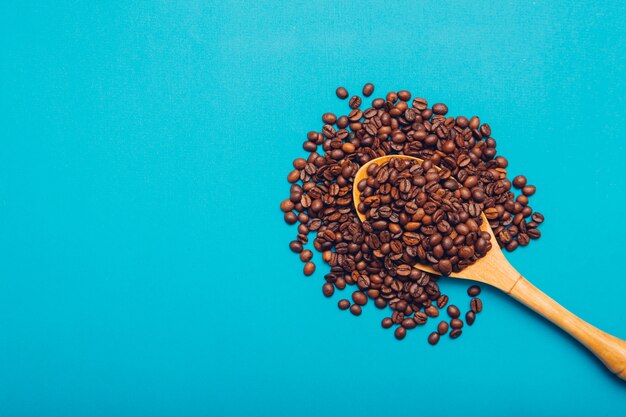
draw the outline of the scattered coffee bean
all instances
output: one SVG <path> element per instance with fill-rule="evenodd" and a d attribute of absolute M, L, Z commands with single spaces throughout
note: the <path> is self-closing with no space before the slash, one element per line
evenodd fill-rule
<path fill-rule="evenodd" d="M 525 185 L 526 187 L 527 180 L 525 176 L 521 175 L 517 176 L 513 179 L 513 186 L 518 189 L 522 189 Z"/>
<path fill-rule="evenodd" d="M 306 262 L 310 261 L 312 259 L 313 255 L 312 251 L 308 250 L 304 250 L 300 253 L 300 257 L 301 261 Z M 300 243 L 299 241 L 298 243 Z M 293 251 L 293 248 L 292 249 Z"/>
<path fill-rule="evenodd" d="M 329 283 L 325 283 L 322 288 L 323 293 L 326 297 L 330 297 L 333 295 L 334 291 L 334 287 L 333 285 Z"/>
<path fill-rule="evenodd" d="M 305 275 L 308 276 L 312 275 L 315 271 L 316 267 L 314 263 L 309 261 L 309 262 L 306 263 L 303 270 Z"/>
<path fill-rule="evenodd" d="M 431 345 L 435 345 L 439 342 L 440 338 L 440 337 L 439 333 L 435 332 L 432 332 L 428 337 L 428 343 Z"/>
<path fill-rule="evenodd" d="M 347 98 L 349 95 L 348 91 L 343 87 L 338 87 L 336 90 L 336 94 L 338 98 L 342 99 L 342 100 Z"/>
<path fill-rule="evenodd" d="M 526 196 L 532 196 L 536 191 L 536 187 L 531 185 L 527 185 L 522 188 L 522 193 Z"/>
<path fill-rule="evenodd" d="M 396 339 L 401 340 L 405 338 L 406 334 L 406 330 L 405 328 L 400 326 L 401 327 L 397 327 L 394 333 Z"/>
<path fill-rule="evenodd" d="M 470 307 L 472 312 L 476 313 L 480 313 L 482 310 L 482 301 L 478 298 L 472 298 L 472 299 L 470 302 Z"/>
<path fill-rule="evenodd" d="M 292 251 L 296 253 L 301 253 L 303 249 L 303 247 L 302 243 L 296 240 L 290 242 L 289 246 Z"/>
<path fill-rule="evenodd" d="M 362 102 L 360 97 L 358 96 L 354 96 L 350 98 L 349 103 L 350 108 L 355 109 L 359 108 Z"/>
<path fill-rule="evenodd" d="M 450 332 L 450 337 L 451 339 L 455 339 L 462 335 L 462 330 L 460 329 L 455 329 Z"/>
<path fill-rule="evenodd" d="M 366 84 L 365 84 L 362 90 L 362 92 L 365 97 L 370 97 L 374 90 L 374 86 L 372 83 L 368 83 Z"/>
<path fill-rule="evenodd" d="M 382 327 L 386 329 L 392 327 L 393 323 L 392 319 L 387 317 L 388 318 L 384 318 L 381 323 Z"/>
<path fill-rule="evenodd" d="M 440 335 L 442 335 L 446 334 L 449 328 L 449 326 L 447 322 L 445 321 L 441 321 L 438 325 L 437 330 Z"/>
<path fill-rule="evenodd" d="M 350 307 L 350 303 L 349 300 L 345 299 L 341 299 L 340 301 L 339 299 L 338 305 L 339 309 L 344 310 L 348 309 Z"/>
<path fill-rule="evenodd" d="M 476 285 L 472 285 L 472 286 L 468 288 L 467 292 L 469 296 L 474 297 L 478 296 L 481 292 L 481 290 L 480 286 Z"/>
<path fill-rule="evenodd" d="M 457 318 L 453 318 L 450 322 L 450 327 L 452 327 L 454 329 L 459 329 L 463 327 L 463 322 L 459 319 Z"/>
<path fill-rule="evenodd" d="M 447 311 L 448 315 L 452 318 L 458 318 L 460 315 L 460 310 L 454 305 L 450 305 L 449 307 L 448 305 Z"/>
<path fill-rule="evenodd" d="M 350 306 L 350 311 L 353 315 L 358 316 L 360 316 L 362 312 L 362 307 L 356 304 L 352 304 L 354 305 Z"/>
<path fill-rule="evenodd" d="M 466 323 L 470 326 L 474 323 L 476 316 L 474 312 L 470 310 L 466 313 L 465 318 Z"/>

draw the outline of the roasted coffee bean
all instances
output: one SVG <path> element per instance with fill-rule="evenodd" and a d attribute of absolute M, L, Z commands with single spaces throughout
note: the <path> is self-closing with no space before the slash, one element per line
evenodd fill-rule
<path fill-rule="evenodd" d="M 383 328 L 387 329 L 393 326 L 393 322 L 390 317 L 389 319 L 388 317 L 382 320 L 381 324 Z"/>
<path fill-rule="evenodd" d="M 454 305 L 449 305 L 447 308 L 447 312 L 450 317 L 453 318 L 458 318 L 460 315 L 460 310 Z"/>
<path fill-rule="evenodd" d="M 401 327 L 397 327 L 394 333 L 394 336 L 397 338 L 395 339 L 401 340 L 405 338 L 406 334 L 406 330 L 404 327 L 400 326 Z"/>
<path fill-rule="evenodd" d="M 341 299 L 340 301 L 339 299 L 338 305 L 339 309 L 344 310 L 348 309 L 350 307 L 350 303 L 349 300 L 345 299 Z"/>
<path fill-rule="evenodd" d="M 433 112 L 438 115 L 444 115 L 448 112 L 448 108 L 445 104 L 439 103 L 435 104 L 434 104 L 432 108 Z"/>
<path fill-rule="evenodd" d="M 517 176 L 513 179 L 513 184 L 515 188 L 520 189 L 526 186 L 527 180 L 525 176 L 521 175 Z"/>
<path fill-rule="evenodd" d="M 541 238 L 541 232 L 537 229 L 528 229 L 527 232 L 528 236 L 532 239 L 538 239 L 540 236 Z"/>
<path fill-rule="evenodd" d="M 299 241 L 295 240 L 297 241 L 291 241 L 289 245 L 290 249 L 294 252 L 297 253 L 301 253 L 303 249 L 303 245 Z"/>
<path fill-rule="evenodd" d="M 476 316 L 474 312 L 472 311 L 468 311 L 465 316 L 465 320 L 469 327 L 470 326 L 474 324 Z"/>
<path fill-rule="evenodd" d="M 323 294 L 327 297 L 331 297 L 334 293 L 334 287 L 333 285 L 329 283 L 325 283 L 322 288 Z"/>
<path fill-rule="evenodd" d="M 358 96 L 352 96 L 349 101 L 349 104 L 350 108 L 355 109 L 359 107 L 360 107 L 361 103 L 362 102 L 360 97 Z"/>
<path fill-rule="evenodd" d="M 440 335 L 436 332 L 432 332 L 428 337 L 428 343 L 431 345 L 435 345 L 439 342 L 440 338 Z"/>
<path fill-rule="evenodd" d="M 442 335 L 446 334 L 449 328 L 449 326 L 447 322 L 445 321 L 441 321 L 438 325 L 437 330 L 440 335 Z"/>
<path fill-rule="evenodd" d="M 425 324 L 427 322 L 428 316 L 423 312 L 416 312 L 414 316 L 414 322 L 415 320 L 416 324 L 421 325 Z"/>
<path fill-rule="evenodd" d="M 366 97 L 370 97 L 374 90 L 374 86 L 372 83 L 368 83 L 366 84 L 365 84 L 362 90 L 362 94 Z"/>
<path fill-rule="evenodd" d="M 352 304 L 354 305 L 350 306 L 350 311 L 353 315 L 358 316 L 360 316 L 362 312 L 362 307 L 356 304 Z"/>
<path fill-rule="evenodd" d="M 538 212 L 534 212 L 531 217 L 532 219 L 535 223 L 540 224 L 544 222 L 544 216 L 540 213 Z"/>
<path fill-rule="evenodd" d="M 481 290 L 480 286 L 477 285 L 473 285 L 468 288 L 467 292 L 469 296 L 474 297 L 478 296 L 481 292 Z"/>
<path fill-rule="evenodd" d="M 312 251 L 308 250 L 304 250 L 300 253 L 300 257 L 301 261 L 306 262 L 310 261 L 312 259 L 313 255 Z"/>
<path fill-rule="evenodd" d="M 450 332 L 450 337 L 451 339 L 455 339 L 461 336 L 462 332 L 462 330 L 460 329 L 455 329 Z"/>
<path fill-rule="evenodd" d="M 473 311 L 475 313 L 480 313 L 482 310 L 482 301 L 478 298 L 472 298 L 471 302 L 470 300 L 470 305 L 471 311 Z"/>
<path fill-rule="evenodd" d="M 439 309 L 441 309 L 445 307 L 448 302 L 449 298 L 447 295 L 442 295 L 437 298 L 437 305 Z"/>
<path fill-rule="evenodd" d="M 402 321 L 401 326 L 407 329 L 412 329 L 416 327 L 416 322 L 411 318 L 406 318 Z"/>
<path fill-rule="evenodd" d="M 296 223 L 297 221 L 297 216 L 293 211 L 289 211 L 285 213 L 284 214 L 284 219 L 286 223 L 291 225 Z"/>
<path fill-rule="evenodd" d="M 459 329 L 463 327 L 463 322 L 459 319 L 457 318 L 453 318 L 450 322 L 450 327 L 454 329 Z"/>
<path fill-rule="evenodd" d="M 306 276 L 308 276 L 312 275 L 315 271 L 316 267 L 314 263 L 309 261 L 304 266 L 304 267 L 303 271 Z"/>
<path fill-rule="evenodd" d="M 366 304 L 367 302 L 367 296 L 362 292 L 360 291 L 354 291 L 352 295 L 353 302 L 361 306 Z"/>
<path fill-rule="evenodd" d="M 428 307 L 423 311 L 425 312 L 427 316 L 431 317 L 435 317 L 439 316 L 439 310 L 434 306 L 432 305 Z"/>
<path fill-rule="evenodd" d="M 338 87 L 336 90 L 336 94 L 338 98 L 342 99 L 342 100 L 347 98 L 349 94 L 347 90 L 343 87 Z"/>
<path fill-rule="evenodd" d="M 536 187 L 531 185 L 527 185 L 522 188 L 522 193 L 526 196 L 532 196 L 536 191 Z"/>

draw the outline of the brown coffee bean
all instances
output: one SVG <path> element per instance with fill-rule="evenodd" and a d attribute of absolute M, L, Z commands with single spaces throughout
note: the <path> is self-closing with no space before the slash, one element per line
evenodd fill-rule
<path fill-rule="evenodd" d="M 360 291 L 354 291 L 352 295 L 353 302 L 361 306 L 366 304 L 368 299 L 366 295 L 362 292 Z"/>
<path fill-rule="evenodd" d="M 286 199 L 281 202 L 280 209 L 284 212 L 289 212 L 294 209 L 294 203 L 290 200 L 288 199 Z"/>
<path fill-rule="evenodd" d="M 450 317 L 454 318 L 458 318 L 460 315 L 460 310 L 454 305 L 449 305 L 447 308 L 447 312 Z"/>
<path fill-rule="evenodd" d="M 412 329 L 416 327 L 416 322 L 411 318 L 406 318 L 402 321 L 401 326 L 407 329 Z"/>
<path fill-rule="evenodd" d="M 428 343 L 431 345 L 435 345 L 439 342 L 440 338 L 440 335 L 436 332 L 432 332 L 428 337 Z"/>
<path fill-rule="evenodd" d="M 468 325 L 471 326 L 475 321 L 476 316 L 474 312 L 472 311 L 468 311 L 465 316 L 465 320 Z"/>
<path fill-rule="evenodd" d="M 434 306 L 432 305 L 428 307 L 423 311 L 425 312 L 427 316 L 431 317 L 435 317 L 439 316 L 439 310 Z"/>
<path fill-rule="evenodd" d="M 362 312 L 362 307 L 356 304 L 352 304 L 354 305 L 350 306 L 350 311 L 353 315 L 358 316 L 360 316 Z"/>
<path fill-rule="evenodd" d="M 544 222 L 544 216 L 540 213 L 538 212 L 534 212 L 531 217 L 532 219 L 535 223 L 540 224 Z"/>
<path fill-rule="evenodd" d="M 293 252 L 298 253 L 302 252 L 303 248 L 303 244 L 296 240 L 295 241 L 291 241 L 289 245 L 290 248 Z"/>
<path fill-rule="evenodd" d="M 449 328 L 449 326 L 447 322 L 445 321 L 441 321 L 438 325 L 437 330 L 440 335 L 442 335 L 446 334 Z"/>
<path fill-rule="evenodd" d="M 323 114 L 322 119 L 323 122 L 327 124 L 334 124 L 337 120 L 337 118 L 335 114 L 328 112 L 330 113 L 327 113 Z"/>
<path fill-rule="evenodd" d="M 297 221 L 297 216 L 294 212 L 290 211 L 285 213 L 284 214 L 284 219 L 287 224 L 291 225 L 296 223 Z"/>
<path fill-rule="evenodd" d="M 374 86 L 372 83 L 368 83 L 366 84 L 365 84 L 362 90 L 362 92 L 365 97 L 369 97 L 374 91 Z"/>
<path fill-rule="evenodd" d="M 439 309 L 441 309 L 445 307 L 448 302 L 449 298 L 447 295 L 442 295 L 438 297 L 437 301 L 437 305 Z"/>
<path fill-rule="evenodd" d="M 394 335 L 396 339 L 401 340 L 405 338 L 406 334 L 406 330 L 405 328 L 400 326 L 401 327 L 397 327 L 394 333 Z"/>
<path fill-rule="evenodd" d="M 537 239 L 541 237 L 541 232 L 537 229 L 528 229 L 527 232 L 528 236 L 532 239 Z"/>
<path fill-rule="evenodd" d="M 455 329 L 450 332 L 450 337 L 451 339 L 455 339 L 461 336 L 462 332 L 462 330 L 460 329 Z"/>
<path fill-rule="evenodd" d="M 514 177 L 513 183 L 514 187 L 520 189 L 526 186 L 527 180 L 525 176 L 521 175 Z"/>
<path fill-rule="evenodd" d="M 344 310 L 348 309 L 350 307 L 350 303 L 349 300 L 345 299 L 341 299 L 340 301 L 339 299 L 338 305 L 339 309 Z"/>
<path fill-rule="evenodd" d="M 313 255 L 312 251 L 308 250 L 305 250 L 300 253 L 300 257 L 301 261 L 306 262 L 310 261 L 312 259 Z M 298 243 L 300 243 L 299 241 Z M 293 251 L 293 248 L 292 249 Z"/>
<path fill-rule="evenodd" d="M 522 193 L 526 196 L 532 196 L 536 191 L 536 187 L 531 185 L 527 185 L 522 188 Z"/>
<path fill-rule="evenodd" d="M 445 115 L 448 111 L 448 107 L 444 104 L 442 103 L 438 103 L 433 105 L 432 109 L 434 113 L 440 115 Z"/>
<path fill-rule="evenodd" d="M 416 312 L 414 316 L 414 321 L 415 321 L 417 325 L 422 325 L 426 323 L 428 318 L 428 316 L 423 312 Z"/>
<path fill-rule="evenodd" d="M 308 276 L 312 275 L 315 271 L 316 267 L 314 263 L 309 261 L 304 266 L 304 270 L 303 268 L 304 275 Z"/>
<path fill-rule="evenodd" d="M 361 106 L 361 98 L 358 96 L 352 96 L 349 101 L 349 104 L 350 108 L 355 109 Z"/>
<path fill-rule="evenodd" d="M 473 311 L 475 313 L 480 313 L 482 310 L 482 301 L 478 298 L 472 298 L 470 302 L 470 307 L 472 312 Z"/>
<path fill-rule="evenodd" d="M 347 98 L 349 94 L 347 90 L 343 87 L 338 87 L 336 90 L 336 94 L 338 98 L 342 99 L 342 100 Z"/>
<path fill-rule="evenodd" d="M 327 297 L 331 297 L 334 293 L 334 287 L 333 285 L 329 283 L 325 283 L 322 287 L 323 294 Z"/>
<path fill-rule="evenodd" d="M 382 320 L 381 324 L 383 328 L 387 329 L 391 327 L 392 327 L 393 323 L 392 319 L 387 317 Z"/>
<path fill-rule="evenodd" d="M 463 322 L 459 319 L 457 318 L 453 318 L 450 322 L 450 327 L 452 327 L 454 329 L 459 329 L 463 327 Z"/>
<path fill-rule="evenodd" d="M 474 297 L 478 296 L 481 292 L 481 290 L 480 286 L 476 285 L 473 285 L 468 288 L 467 292 L 470 297 Z"/>

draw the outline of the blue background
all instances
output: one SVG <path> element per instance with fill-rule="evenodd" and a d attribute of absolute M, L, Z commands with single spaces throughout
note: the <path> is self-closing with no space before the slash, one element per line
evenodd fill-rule
<path fill-rule="evenodd" d="M 319 129 L 322 112 L 347 113 L 347 104 L 336 99 L 334 89 L 341 84 L 356 93 L 366 81 L 374 82 L 378 94 L 406 88 L 432 102 L 447 102 L 451 114 L 478 115 L 491 125 L 501 153 L 510 159 L 510 174 L 525 173 L 539 189 L 530 204 L 546 215 L 542 239 L 508 258 L 534 284 L 595 325 L 624 339 L 626 335 L 624 260 L 624 127 L 626 123 L 625 5 L 615 2 L 291 2 L 43 2 L 0 7 L 0 416 L 145 416 L 170 415 L 253 416 L 426 415 L 625 415 L 626 385 L 609 374 L 596 359 L 558 329 L 495 290 L 484 288 L 485 311 L 458 341 L 443 340 L 435 349 L 424 343 L 430 329 L 414 329 L 401 344 L 378 324 L 385 313 L 369 305 L 359 319 L 337 309 L 338 293 L 329 301 L 321 295 L 323 267 L 311 279 L 301 276 L 302 263 L 286 247 L 296 230 L 285 225 L 277 205 L 289 191 L 285 178 L 308 130 Z M 441 286 L 460 306 L 467 302 L 466 283 L 447 280 Z"/>

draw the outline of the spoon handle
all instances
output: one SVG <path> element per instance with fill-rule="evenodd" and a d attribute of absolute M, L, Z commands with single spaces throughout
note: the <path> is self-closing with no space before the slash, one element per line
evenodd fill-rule
<path fill-rule="evenodd" d="M 626 380 L 626 341 L 618 338 L 602 331 L 581 319 L 563 307 L 524 278 L 520 277 L 508 293 L 513 297 L 563 329 L 580 342 L 598 357 L 608 369 L 622 379 Z"/>

